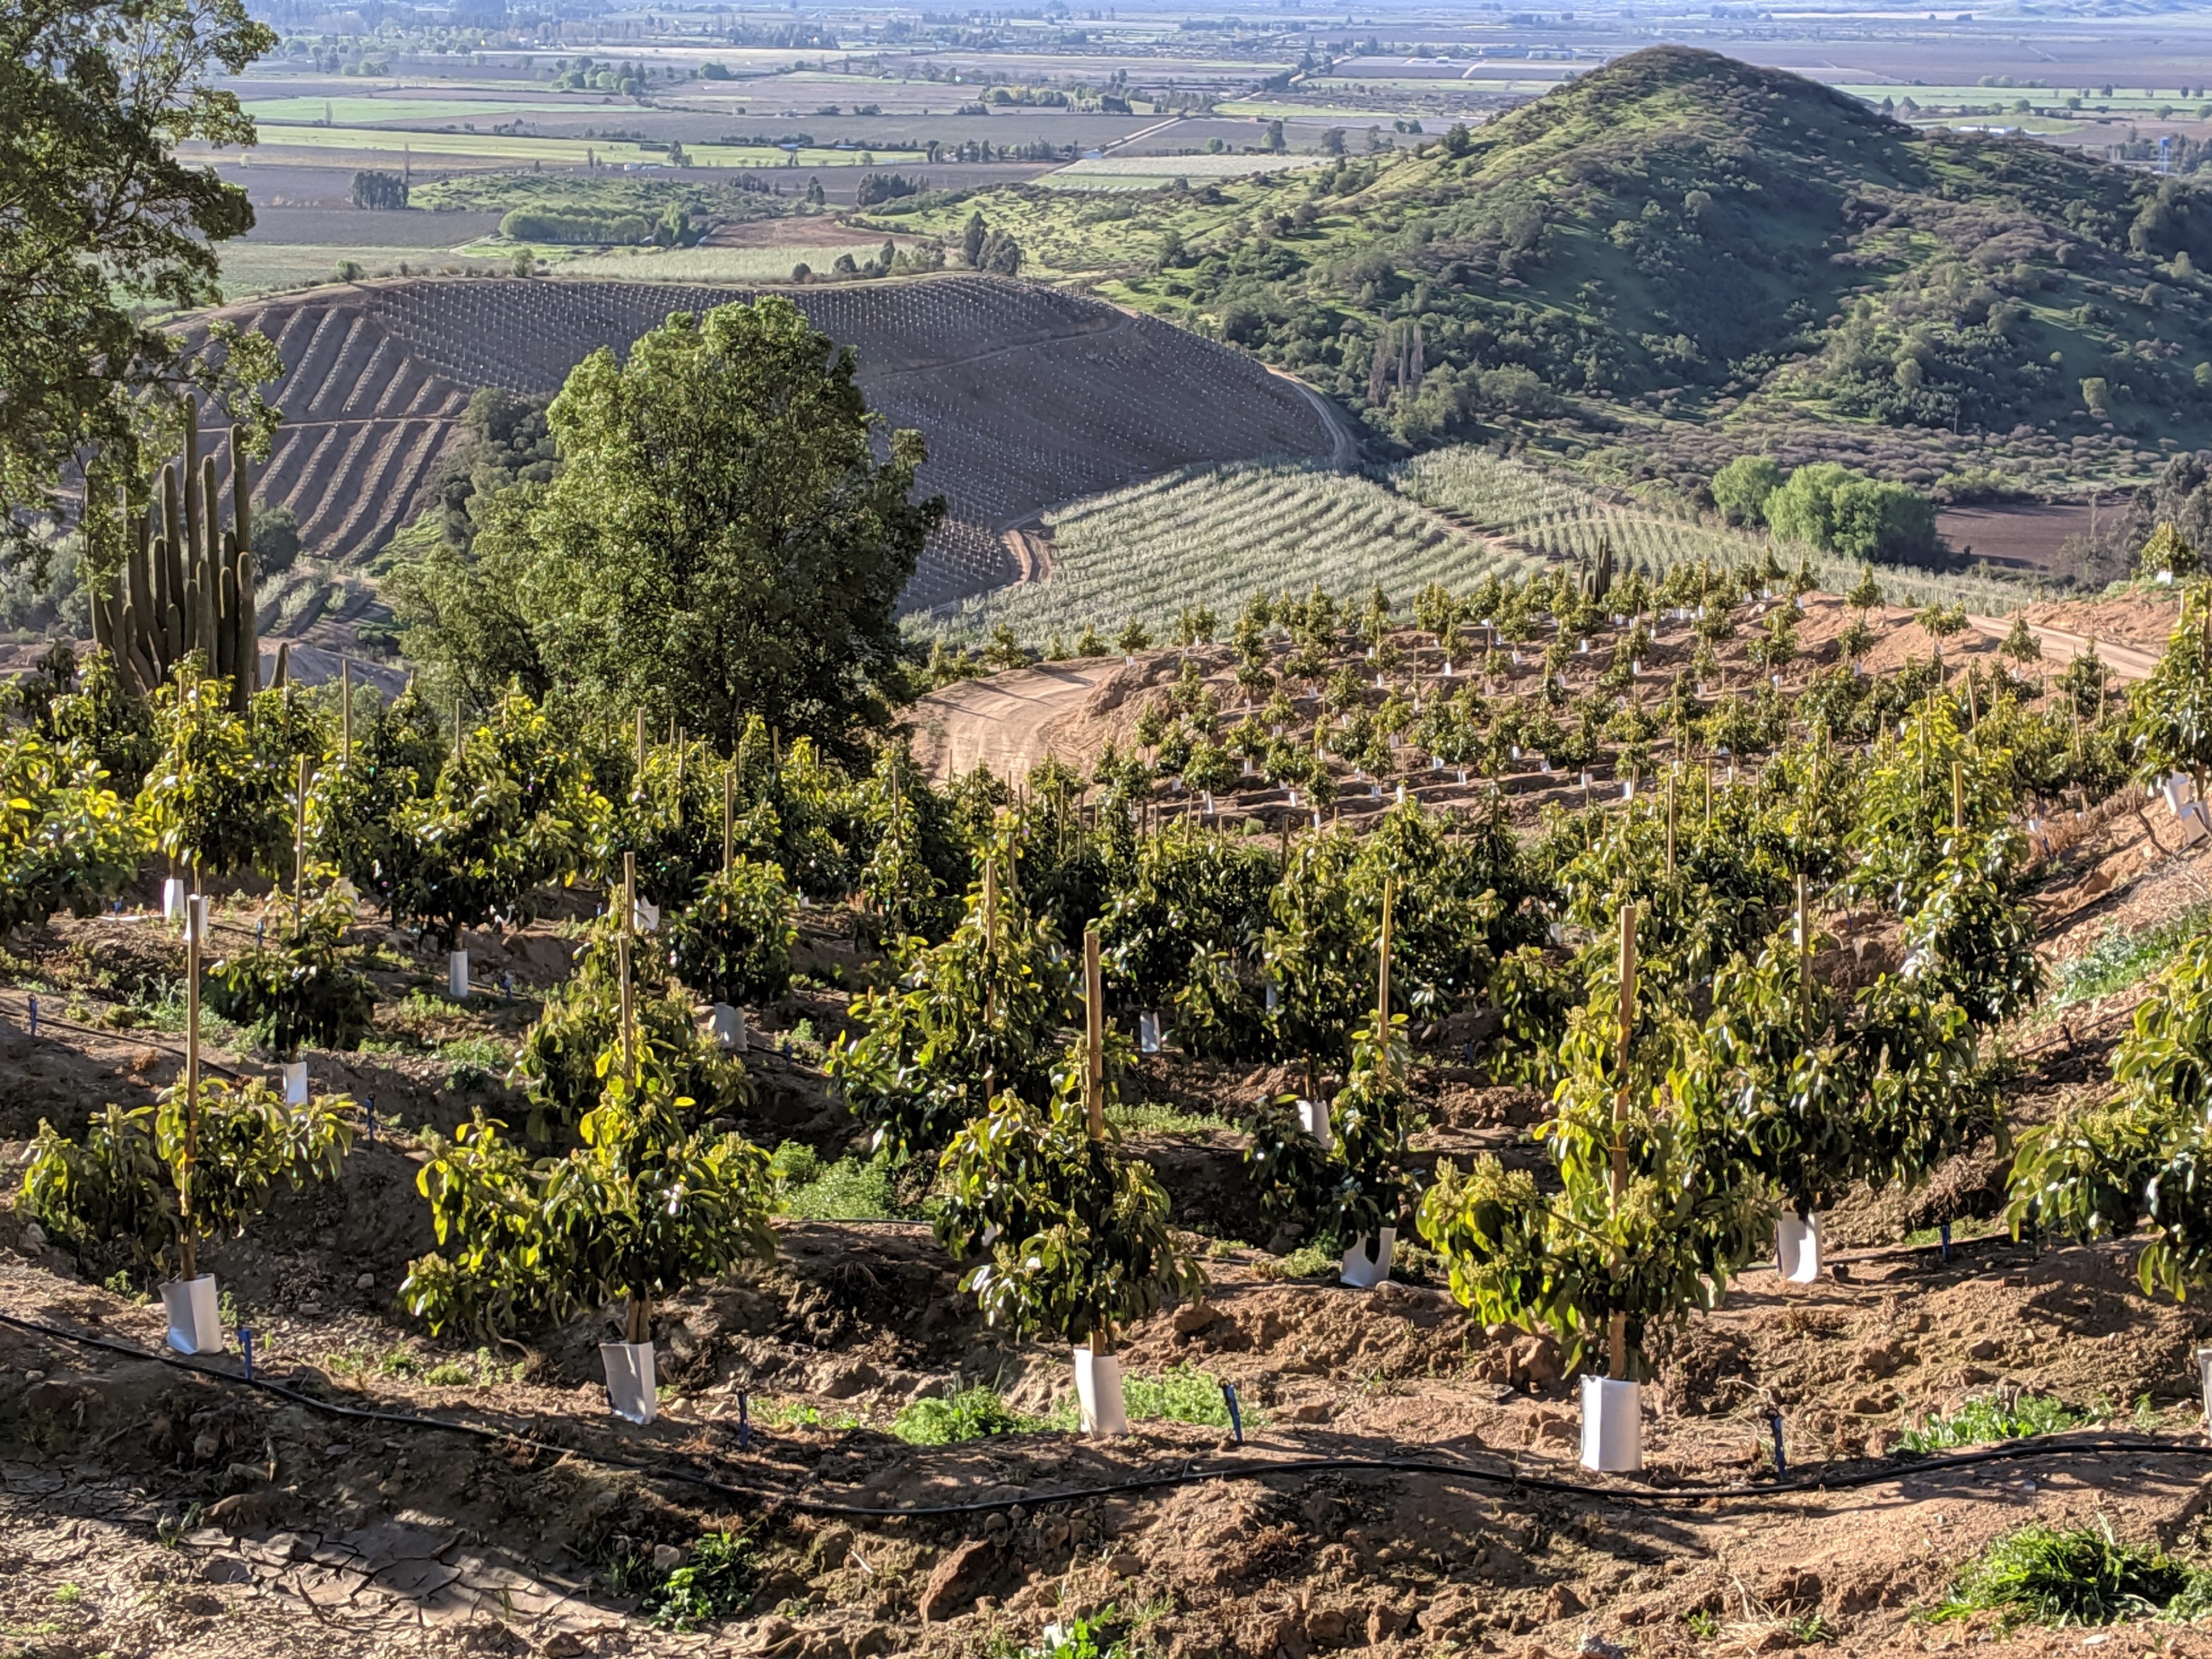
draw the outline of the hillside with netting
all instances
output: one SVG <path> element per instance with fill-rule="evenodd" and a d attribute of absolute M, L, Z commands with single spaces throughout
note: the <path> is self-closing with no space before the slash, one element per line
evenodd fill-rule
<path fill-rule="evenodd" d="M 931 453 L 921 484 L 947 497 L 949 511 L 907 593 L 910 605 L 938 605 L 1013 580 L 1020 572 L 1001 532 L 1054 503 L 1098 494 L 1194 464 L 1328 453 L 1334 439 L 1324 416 L 1302 391 L 1230 349 L 1081 296 L 1003 279 L 965 276 L 904 283 L 805 287 L 787 290 L 823 333 L 856 350 L 862 390 L 892 427 L 920 429 Z M 265 501 L 293 507 L 310 553 L 341 565 L 370 557 L 417 508 L 419 493 L 477 386 L 545 396 L 592 349 L 625 348 L 672 313 L 750 299 L 760 290 L 630 283 L 414 280 L 329 289 L 231 308 L 224 318 L 268 335 L 289 371 L 275 395 L 286 416 L 261 485 Z M 210 429 L 208 446 L 219 455 L 223 434 Z"/>

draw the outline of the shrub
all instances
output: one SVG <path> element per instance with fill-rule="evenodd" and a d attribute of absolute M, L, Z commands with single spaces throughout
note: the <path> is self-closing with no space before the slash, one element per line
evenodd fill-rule
<path fill-rule="evenodd" d="M 24 925 L 43 924 L 57 909 L 88 915 L 136 877 L 143 843 L 126 805 L 112 787 L 88 750 L 73 744 L 59 748 L 25 729 L 0 732 L 0 933 Z"/>
<path fill-rule="evenodd" d="M 1961 1572 L 1934 1617 L 1939 1620 L 1959 1620 L 1986 1610 L 2051 1626 L 2102 1625 L 2132 1617 L 2199 1614 L 2208 1600 L 2207 1576 L 2154 1547 L 2121 1545 L 2101 1516 L 2096 1525 L 2063 1529 L 2033 1524 L 2000 1539 Z"/>

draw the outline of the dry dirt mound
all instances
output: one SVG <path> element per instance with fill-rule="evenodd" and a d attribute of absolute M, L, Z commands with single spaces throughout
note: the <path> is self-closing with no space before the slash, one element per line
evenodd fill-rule
<path fill-rule="evenodd" d="M 1296 388 L 1231 349 L 1079 295 L 981 276 L 888 283 L 811 286 L 787 290 L 824 333 L 858 349 L 860 386 L 892 427 L 920 429 L 930 447 L 921 486 L 945 494 L 951 508 L 905 597 L 915 607 L 939 604 L 1013 580 L 1020 574 L 1000 532 L 1055 502 L 1110 489 L 1184 465 L 1272 455 L 1329 456 L 1334 428 Z M 581 358 L 604 345 L 621 350 L 672 313 L 753 298 L 759 290 L 608 282 L 405 279 L 331 288 L 240 306 L 217 314 L 269 335 L 290 370 L 277 398 L 287 416 L 264 475 L 266 499 L 294 506 L 309 548 L 338 562 L 366 558 L 404 520 L 475 386 L 495 384 L 518 393 L 551 393 Z"/>

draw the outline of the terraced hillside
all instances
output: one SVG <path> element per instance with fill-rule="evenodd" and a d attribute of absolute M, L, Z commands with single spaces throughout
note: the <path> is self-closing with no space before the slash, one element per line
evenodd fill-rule
<path fill-rule="evenodd" d="M 894 426 L 921 430 L 932 456 L 921 481 L 951 507 L 907 595 L 910 606 L 939 605 L 1015 579 L 1022 571 L 1001 533 L 1048 507 L 1194 463 L 1274 456 L 1324 458 L 1334 449 L 1334 428 L 1315 398 L 1239 353 L 1083 296 L 1007 280 L 967 276 L 788 290 L 823 332 L 858 349 L 862 388 Z M 627 345 L 670 313 L 750 298 L 758 290 L 617 283 L 417 279 L 337 287 L 240 306 L 221 314 L 268 334 L 290 368 L 278 399 L 287 416 L 266 471 L 265 498 L 293 506 L 311 552 L 341 563 L 367 559 L 415 509 L 416 496 L 476 386 L 493 384 L 519 393 L 549 393 L 590 350 Z"/>

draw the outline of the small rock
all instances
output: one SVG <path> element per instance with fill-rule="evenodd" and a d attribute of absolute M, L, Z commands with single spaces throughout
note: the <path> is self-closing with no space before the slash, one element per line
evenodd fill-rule
<path fill-rule="evenodd" d="M 1376 1646 L 1397 1634 L 1407 1622 L 1406 1616 L 1401 1610 L 1387 1607 L 1378 1607 L 1370 1610 L 1367 1623 L 1368 1643 L 1370 1647 Z"/>
<path fill-rule="evenodd" d="M 216 1429 L 210 1428 L 203 1431 L 194 1438 L 191 1449 L 196 1461 L 204 1462 L 211 1461 L 220 1453 L 222 1447 L 222 1436 Z"/>
<path fill-rule="evenodd" d="M 674 1545 L 661 1543 L 654 1546 L 652 1553 L 652 1561 L 654 1571 L 663 1574 L 672 1572 L 680 1566 L 684 1559 L 684 1551 Z"/>
<path fill-rule="evenodd" d="M 1588 1632 L 1583 1636 L 1578 1651 L 1584 1659 L 1626 1659 L 1627 1649 L 1622 1645 L 1610 1642 L 1596 1632 Z"/>
<path fill-rule="evenodd" d="M 797 1629 L 791 1620 L 780 1615 L 771 1614 L 763 1619 L 754 1626 L 749 1647 L 751 1652 L 763 1653 L 779 1645 L 791 1638 Z"/>
<path fill-rule="evenodd" d="M 879 1370 L 866 1361 L 826 1362 L 810 1372 L 808 1391 L 831 1399 L 849 1399 L 879 1386 L 883 1379 Z"/>
<path fill-rule="evenodd" d="M 1978 1360 L 1988 1360 L 1995 1358 L 1999 1351 L 1999 1345 L 1994 1338 L 1983 1337 L 1968 1345 L 1965 1351 L 1968 1358 Z"/>
<path fill-rule="evenodd" d="M 34 1221 L 27 1221 L 23 1224 L 22 1234 L 25 1244 L 32 1251 L 44 1250 L 47 1243 L 47 1237 L 41 1226 Z"/>
<path fill-rule="evenodd" d="M 1328 1422 L 1333 1415 L 1333 1408 L 1327 1401 L 1305 1401 L 1292 1407 L 1285 1414 L 1286 1420 L 1293 1423 L 1308 1424 L 1318 1424 Z"/>
<path fill-rule="evenodd" d="M 1586 1606 L 1570 1586 L 1564 1583 L 1558 1583 L 1553 1586 L 1546 1600 L 1547 1618 L 1554 1621 L 1586 1611 Z"/>
<path fill-rule="evenodd" d="M 364 1272 L 358 1275 L 354 1282 L 356 1290 L 365 1291 L 374 1290 L 375 1283 L 375 1278 L 373 1273 Z"/>
<path fill-rule="evenodd" d="M 915 1604 L 924 1623 L 935 1622 L 954 1615 L 973 1602 L 993 1562 L 995 1547 L 982 1538 L 963 1541 L 935 1567 Z"/>
<path fill-rule="evenodd" d="M 1133 1550 L 1123 1549 L 1115 1552 L 1106 1561 L 1107 1570 L 1116 1577 L 1126 1579 L 1139 1577 L 1144 1571 L 1145 1564 L 1141 1556 Z"/>
<path fill-rule="evenodd" d="M 1179 1334 L 1190 1335 L 1205 1329 L 1222 1317 L 1222 1310 L 1212 1304 L 1195 1303 L 1176 1309 L 1170 1319 L 1172 1328 Z"/>

